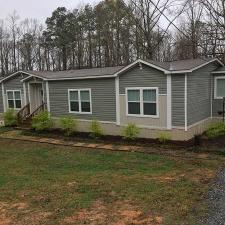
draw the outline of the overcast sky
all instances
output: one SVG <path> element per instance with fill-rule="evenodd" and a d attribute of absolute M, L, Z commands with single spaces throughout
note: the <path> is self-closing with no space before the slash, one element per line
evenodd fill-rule
<path fill-rule="evenodd" d="M 31 18 L 35 18 L 39 20 L 40 22 L 44 23 L 46 18 L 50 16 L 53 10 L 55 10 L 57 7 L 64 6 L 69 9 L 73 9 L 79 6 L 79 5 L 83 5 L 87 3 L 95 3 L 100 1 L 98 0 L 0 0 L 0 19 L 4 19 L 11 13 L 12 13 L 15 9 L 20 16 L 20 19 Z"/>

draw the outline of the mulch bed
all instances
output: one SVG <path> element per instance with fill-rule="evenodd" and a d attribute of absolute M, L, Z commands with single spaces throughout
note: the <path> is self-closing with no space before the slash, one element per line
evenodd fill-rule
<path fill-rule="evenodd" d="M 134 140 L 127 140 L 120 136 L 105 135 L 96 139 L 92 138 L 90 133 L 86 132 L 77 132 L 71 136 L 67 137 L 63 134 L 62 130 L 58 129 L 51 129 L 51 131 L 47 131 L 37 132 L 32 129 L 24 129 L 22 133 L 23 135 L 32 136 L 44 137 L 58 139 L 66 141 L 74 141 L 91 143 L 95 142 L 96 143 L 100 143 L 118 145 L 130 145 L 148 147 L 158 147 L 163 145 L 163 148 L 167 148 L 171 149 L 171 146 L 177 149 L 187 147 L 187 148 L 192 147 L 195 145 L 195 140 L 193 139 L 189 141 L 167 141 L 166 143 L 162 143 L 160 142 L 156 139 L 138 138 Z"/>

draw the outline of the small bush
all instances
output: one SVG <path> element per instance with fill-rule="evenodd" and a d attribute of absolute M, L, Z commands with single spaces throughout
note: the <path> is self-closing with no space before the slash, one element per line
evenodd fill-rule
<path fill-rule="evenodd" d="M 64 132 L 65 135 L 68 136 L 69 136 L 76 131 L 77 127 L 77 121 L 71 117 L 64 117 L 66 118 L 61 118 L 60 121 L 60 126 Z"/>
<path fill-rule="evenodd" d="M 140 129 L 135 125 L 137 124 L 132 123 L 128 123 L 128 124 L 124 129 L 122 133 L 122 135 L 125 139 L 132 140 L 138 139 L 137 138 L 140 132 Z"/>
<path fill-rule="evenodd" d="M 96 139 L 97 138 L 101 137 L 102 135 L 103 137 L 103 131 L 99 122 L 95 120 L 93 122 L 92 120 L 90 127 L 91 137 Z"/>
<path fill-rule="evenodd" d="M 158 138 L 159 142 L 164 144 L 171 140 L 171 134 L 170 134 L 167 132 L 161 132 L 160 134 L 159 132 Z"/>
<path fill-rule="evenodd" d="M 225 134 L 225 126 L 223 122 L 219 122 L 215 124 L 214 124 L 211 126 L 209 128 L 206 132 L 206 136 L 209 138 L 214 138 Z"/>
<path fill-rule="evenodd" d="M 4 122 L 5 126 L 8 127 L 16 126 L 17 124 L 17 117 L 16 113 L 13 109 L 9 109 L 3 114 Z"/>
<path fill-rule="evenodd" d="M 53 122 L 50 115 L 47 111 L 43 111 L 45 112 L 42 112 L 36 115 L 32 118 L 32 127 L 37 131 L 42 131 L 51 129 L 53 126 Z"/>

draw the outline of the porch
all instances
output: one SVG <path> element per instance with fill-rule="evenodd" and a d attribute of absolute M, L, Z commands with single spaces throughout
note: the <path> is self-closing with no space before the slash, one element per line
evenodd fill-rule
<path fill-rule="evenodd" d="M 24 102 L 23 107 L 19 110 L 17 114 L 18 122 L 21 125 L 30 125 L 32 118 L 36 115 L 43 111 L 47 110 L 46 95 L 46 90 L 44 82 L 35 79 L 31 81 L 23 83 Z"/>

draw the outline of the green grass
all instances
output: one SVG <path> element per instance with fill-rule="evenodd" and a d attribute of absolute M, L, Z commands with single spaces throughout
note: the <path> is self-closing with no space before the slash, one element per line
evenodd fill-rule
<path fill-rule="evenodd" d="M 116 214 L 112 218 L 109 216 L 107 221 L 111 218 L 110 224 L 119 219 L 119 215 L 116 209 L 118 204 L 128 202 L 134 209 L 138 209 L 145 215 L 149 212 L 154 215 L 162 216 L 164 224 L 178 225 L 183 223 L 188 224 L 194 223 L 196 217 L 203 207 L 201 203 L 202 196 L 207 190 L 209 186 L 207 177 L 211 172 L 213 175 L 222 163 L 221 159 L 205 160 L 188 160 L 180 158 L 170 158 L 163 156 L 146 154 L 134 153 L 111 152 L 73 148 L 22 142 L 0 140 L 0 202 L 7 202 L 9 214 L 7 215 L 19 221 L 17 224 L 24 224 L 24 217 L 32 218 L 33 212 L 50 212 L 52 216 L 42 219 L 42 224 L 64 224 L 64 219 L 83 209 L 87 209 L 92 210 L 94 203 L 100 200 L 106 209 L 104 213 L 108 215 Z M 25 211 L 17 210 L 9 211 L 13 208 L 9 206 L 19 202 L 25 202 L 28 206 Z M 103 220 L 100 224 L 107 224 Z M 78 222 L 76 224 L 83 224 Z"/>

